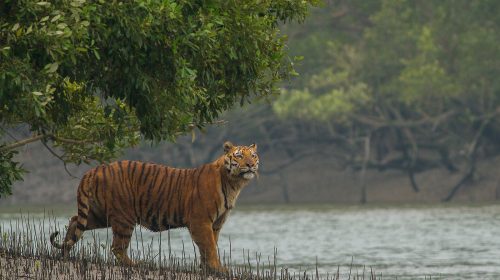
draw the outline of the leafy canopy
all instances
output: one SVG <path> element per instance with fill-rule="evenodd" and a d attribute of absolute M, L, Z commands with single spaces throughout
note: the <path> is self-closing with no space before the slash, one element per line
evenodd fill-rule
<path fill-rule="evenodd" d="M 11 160 L 16 147 L 34 141 L 51 142 L 62 149 L 62 159 L 66 162 L 106 161 L 116 156 L 123 148 L 137 143 L 141 134 L 147 139 L 156 141 L 173 140 L 179 135 L 212 122 L 222 112 L 238 102 L 249 102 L 251 97 L 265 97 L 276 92 L 276 83 L 293 73 L 293 62 L 287 56 L 284 36 L 279 34 L 278 23 L 292 20 L 303 20 L 309 6 L 317 1 L 261 0 L 236 1 L 140 0 L 131 1 L 77 0 L 36 1 L 30 0 L 5 0 L 0 3 L 0 115 L 2 134 L 20 126 L 27 127 L 32 133 L 32 137 L 12 143 L 5 136 L 0 151 L 1 176 L 0 195 L 9 193 L 12 182 L 21 178 L 22 169 Z"/>

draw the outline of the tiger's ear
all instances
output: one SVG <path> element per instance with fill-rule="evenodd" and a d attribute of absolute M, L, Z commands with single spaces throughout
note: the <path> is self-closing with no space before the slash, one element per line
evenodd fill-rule
<path fill-rule="evenodd" d="M 232 150 L 232 149 L 234 146 L 231 142 L 227 141 L 223 144 L 224 152 L 227 153 Z"/>
<path fill-rule="evenodd" d="M 257 144 L 254 143 L 250 145 L 249 148 L 253 149 L 256 153 L 257 151 Z"/>

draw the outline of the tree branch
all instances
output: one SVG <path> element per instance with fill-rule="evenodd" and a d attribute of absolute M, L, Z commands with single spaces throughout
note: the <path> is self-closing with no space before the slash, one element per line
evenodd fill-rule
<path fill-rule="evenodd" d="M 469 181 L 472 180 L 475 170 L 475 162 L 472 162 L 469 164 L 470 166 L 467 172 L 457 184 L 453 187 L 448 195 L 441 201 L 446 202 L 452 201 L 451 200 L 462 186 Z"/>
<path fill-rule="evenodd" d="M 60 156 L 47 145 L 45 141 L 41 141 L 41 142 L 51 154 L 63 162 L 64 166 L 64 168 L 67 174 L 72 177 L 76 179 L 81 179 L 75 176 L 68 170 L 67 165 L 67 164 L 64 159 Z"/>
<path fill-rule="evenodd" d="M 28 138 L 0 147 L 0 152 L 2 152 L 14 149 L 28 144 L 34 142 L 48 138 L 56 141 L 71 144 L 80 145 L 92 143 L 94 143 L 97 141 L 83 140 L 78 140 L 70 139 L 59 137 L 57 137 L 52 134 L 38 134 Z"/>
<path fill-rule="evenodd" d="M 479 142 L 481 138 L 486 127 L 494 117 L 497 113 L 493 113 L 490 118 L 483 121 L 476 134 L 474 138 L 470 144 L 468 148 L 467 155 L 468 165 L 469 165 L 467 173 L 464 176 L 452 189 L 448 195 L 441 201 L 445 202 L 449 202 L 455 195 L 462 186 L 467 182 L 473 179 L 476 168 L 476 154 Z"/>
<path fill-rule="evenodd" d="M 0 152 L 2 152 L 14 149 L 25 145 L 30 143 L 38 141 L 44 138 L 48 137 L 48 135 L 40 134 L 41 135 L 36 135 L 29 138 L 24 139 L 7 145 L 0 148 Z"/>
<path fill-rule="evenodd" d="M 409 158 L 409 163 L 407 166 L 407 170 L 410 181 L 412 187 L 415 192 L 419 192 L 419 188 L 416 182 L 414 174 L 414 168 L 417 160 L 418 154 L 418 148 L 417 143 L 410 128 L 405 126 L 405 127 L 398 128 L 402 130 L 403 134 L 410 144 L 411 146 L 411 150 L 408 154 L 408 150 L 403 142 L 403 148 L 405 157 Z M 403 122 L 404 120 L 399 111 L 396 109 L 391 108 L 395 116 L 399 122 Z"/>
<path fill-rule="evenodd" d="M 56 141 L 65 143 L 70 144 L 82 145 L 85 144 L 94 143 L 98 141 L 82 140 L 77 140 L 64 138 L 58 137 L 51 135 L 49 137 Z"/>

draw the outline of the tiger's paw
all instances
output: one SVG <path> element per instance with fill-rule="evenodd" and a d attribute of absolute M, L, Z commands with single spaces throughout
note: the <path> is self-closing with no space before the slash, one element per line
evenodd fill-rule
<path fill-rule="evenodd" d="M 202 266 L 202 268 L 207 274 L 216 276 L 221 277 L 226 276 L 229 274 L 229 270 L 226 267 L 222 266 L 213 267 L 207 266 Z"/>
<path fill-rule="evenodd" d="M 126 253 L 122 250 L 117 250 L 112 248 L 112 252 L 114 255 L 118 264 L 125 266 L 137 266 L 138 263 L 131 260 Z"/>

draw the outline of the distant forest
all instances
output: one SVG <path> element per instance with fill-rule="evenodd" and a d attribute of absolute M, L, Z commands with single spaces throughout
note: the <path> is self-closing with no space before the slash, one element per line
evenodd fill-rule
<path fill-rule="evenodd" d="M 301 60 L 295 64 L 296 76 L 283 83 L 281 94 L 265 97 L 229 111 L 207 128 L 179 138 L 176 143 L 152 144 L 145 142 L 138 147 L 127 151 L 124 157 L 163 162 L 174 165 L 191 166 L 212 160 L 220 154 L 223 141 L 230 140 L 237 144 L 257 143 L 259 152 L 268 162 L 262 160 L 262 176 L 277 176 L 275 181 L 286 180 L 284 170 L 298 163 L 302 170 L 320 169 L 327 174 L 330 169 L 310 165 L 316 162 L 332 161 L 338 170 L 353 172 L 360 187 L 360 201 L 364 203 L 371 181 L 364 175 L 373 172 L 396 172 L 405 177 L 412 192 L 417 193 L 425 188 L 418 175 L 433 170 L 440 170 L 453 177 L 438 200 L 450 201 L 465 187 L 496 171 L 481 170 L 479 162 L 499 157 L 500 151 L 500 22 L 500 2 L 495 0 L 470 1 L 466 0 L 387 1 L 343 0 L 332 0 L 312 9 L 304 23 L 290 23 L 282 26 L 283 33 L 287 34 L 289 52 Z M 311 171 L 311 180 L 319 176 Z M 285 202 L 290 194 L 285 190 Z M 294 181 L 287 183 L 290 188 Z"/>

